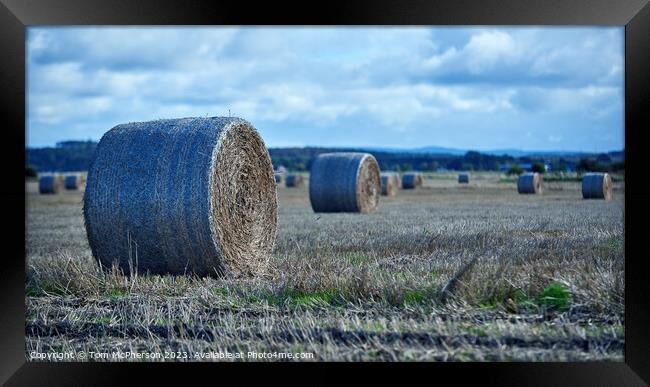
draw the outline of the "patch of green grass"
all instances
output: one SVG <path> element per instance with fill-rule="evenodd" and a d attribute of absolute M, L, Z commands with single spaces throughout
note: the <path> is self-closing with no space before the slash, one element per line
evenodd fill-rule
<path fill-rule="evenodd" d="M 258 297 L 258 296 L 254 294 L 250 294 L 250 295 L 245 296 L 245 300 L 249 303 L 258 303 L 262 301 L 262 299 Z"/>
<path fill-rule="evenodd" d="M 109 316 L 101 316 L 94 319 L 94 322 L 101 324 L 109 324 L 112 322 L 112 318 Z"/>
<path fill-rule="evenodd" d="M 421 304 L 431 300 L 435 299 L 438 293 L 438 288 L 434 286 L 427 286 L 427 287 L 412 289 L 405 291 L 403 298 L 405 304 Z"/>
<path fill-rule="evenodd" d="M 28 297 L 37 297 L 42 295 L 42 292 L 35 286 L 31 285 L 27 285 L 25 291 L 25 295 Z"/>
<path fill-rule="evenodd" d="M 571 297 L 570 291 L 563 285 L 559 283 L 552 283 L 547 286 L 538 296 L 536 301 L 539 306 L 554 310 L 563 311 L 568 310 Z"/>
<path fill-rule="evenodd" d="M 530 299 L 524 291 L 520 289 L 516 289 L 512 295 L 512 299 L 518 307 L 520 311 L 531 312 L 537 311 L 538 307 L 534 300 Z"/>
<path fill-rule="evenodd" d="M 48 295 L 65 296 L 67 293 L 65 289 L 58 285 L 47 282 L 43 282 L 39 285 L 35 285 L 31 284 L 26 286 L 25 293 L 27 297 L 40 297 Z"/>
<path fill-rule="evenodd" d="M 486 310 L 494 310 L 501 306 L 505 307 L 509 311 L 513 313 L 530 312 L 534 312 L 538 311 L 538 305 L 535 299 L 531 299 L 522 289 L 509 286 L 504 288 L 500 288 L 492 297 L 486 299 L 479 303 L 479 308 Z"/>
<path fill-rule="evenodd" d="M 487 337 L 488 335 L 486 330 L 482 328 L 478 327 L 470 327 L 467 332 L 478 337 Z"/>
<path fill-rule="evenodd" d="M 492 300 L 487 300 L 482 302 L 478 305 L 480 309 L 487 310 L 493 310 L 497 308 L 498 304 L 496 301 Z"/>
<path fill-rule="evenodd" d="M 361 253 L 355 252 L 350 252 L 345 255 L 345 259 L 351 263 L 351 264 L 356 266 L 360 266 L 368 262 L 371 258 L 366 255 Z"/>
<path fill-rule="evenodd" d="M 111 288 L 107 293 L 108 298 L 112 300 L 118 300 L 127 296 L 128 295 L 128 291 L 122 288 Z"/>
<path fill-rule="evenodd" d="M 622 238 L 614 237 L 608 239 L 605 243 L 605 247 L 613 252 L 622 251 L 622 250 L 624 246 L 624 242 Z"/>
<path fill-rule="evenodd" d="M 37 316 L 37 314 L 33 312 L 28 314 L 27 313 L 26 320 L 28 322 L 34 322 L 36 320 Z"/>
<path fill-rule="evenodd" d="M 310 294 L 306 294 L 298 296 L 293 299 L 293 303 L 296 305 L 310 306 L 317 305 L 328 305 L 332 304 L 336 297 L 336 294 L 331 291 L 323 291 L 321 292 L 317 292 Z"/>
<path fill-rule="evenodd" d="M 213 294 L 223 296 L 228 296 L 229 294 L 230 293 L 228 288 L 222 287 L 217 287 L 219 286 L 212 288 L 211 291 Z"/>
<path fill-rule="evenodd" d="M 614 328 L 615 332 L 616 335 L 620 337 L 624 337 L 625 335 L 625 329 L 624 325 L 619 325 Z"/>
<path fill-rule="evenodd" d="M 472 361 L 473 357 L 473 353 L 472 355 L 471 352 L 466 351 L 462 351 L 455 354 L 455 360 L 467 362 L 468 361 Z"/>
<path fill-rule="evenodd" d="M 371 349 L 366 352 L 366 353 L 368 357 L 372 359 L 376 359 L 380 357 L 380 351 L 377 349 Z"/>
<path fill-rule="evenodd" d="M 380 321 L 372 320 L 362 323 L 362 328 L 367 331 L 378 332 L 385 332 L 387 331 L 387 327 L 383 325 Z"/>

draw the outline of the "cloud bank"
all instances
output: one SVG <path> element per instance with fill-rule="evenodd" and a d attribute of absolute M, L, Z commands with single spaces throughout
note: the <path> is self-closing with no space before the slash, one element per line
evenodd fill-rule
<path fill-rule="evenodd" d="M 96 139 L 117 123 L 191 116 L 233 115 L 248 119 L 258 128 L 268 146 L 370 146 L 415 147 L 430 145 L 477 149 L 514 148 L 520 149 L 605 151 L 623 148 L 624 101 L 623 92 L 623 29 L 618 27 L 578 28 L 428 28 L 420 27 L 398 28 L 55 28 L 30 27 L 28 33 L 28 146 L 47 146 L 66 139 Z"/>

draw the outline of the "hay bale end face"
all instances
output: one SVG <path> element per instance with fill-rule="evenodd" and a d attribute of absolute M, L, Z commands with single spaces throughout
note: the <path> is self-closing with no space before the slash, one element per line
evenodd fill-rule
<path fill-rule="evenodd" d="M 458 183 L 465 184 L 469 183 L 469 173 L 463 172 L 465 173 L 459 173 L 458 176 Z"/>
<path fill-rule="evenodd" d="M 583 176 L 582 183 L 582 194 L 584 199 L 597 199 L 612 200 L 612 195 L 613 185 L 611 177 L 608 173 L 588 173 Z"/>
<path fill-rule="evenodd" d="M 302 175 L 290 174 L 286 176 L 285 181 L 286 186 L 289 187 L 295 188 L 300 187 L 304 185 L 304 179 Z"/>
<path fill-rule="evenodd" d="M 540 194 L 543 192 L 542 187 L 542 183 L 543 181 L 542 174 L 530 172 L 522 174 L 518 177 L 517 183 L 517 187 L 518 193 L 523 194 Z"/>
<path fill-rule="evenodd" d="M 421 172 L 408 172 L 403 175 L 402 180 L 402 189 L 414 189 L 423 186 L 423 178 Z"/>
<path fill-rule="evenodd" d="M 399 187 L 399 183 L 400 181 L 399 177 L 396 173 L 392 172 L 381 172 L 380 176 L 381 180 L 381 195 L 388 196 L 395 196 Z"/>
<path fill-rule="evenodd" d="M 270 156 L 257 131 L 246 121 L 232 117 L 204 117 L 161 120 L 118 125 L 106 133 L 98 144 L 88 172 L 83 211 L 88 240 L 94 256 L 103 267 L 110 267 L 115 261 L 125 273 L 183 274 L 246 277 L 264 273 L 275 241 L 277 226 L 277 193 Z"/>
<path fill-rule="evenodd" d="M 378 205 L 379 197 L 381 191 L 380 172 L 377 161 L 371 154 L 365 153 L 342 152 L 340 153 L 327 153 L 319 155 L 312 164 L 309 185 L 309 197 L 314 212 L 352 212 L 369 213 L 375 211 Z"/>
<path fill-rule="evenodd" d="M 81 174 L 66 174 L 64 180 L 64 185 L 66 190 L 78 190 L 82 188 L 85 183 L 85 180 Z"/>
<path fill-rule="evenodd" d="M 55 194 L 60 192 L 63 186 L 63 181 L 61 176 L 57 174 L 47 174 L 49 175 L 44 175 L 39 178 L 39 193 L 44 194 Z"/>

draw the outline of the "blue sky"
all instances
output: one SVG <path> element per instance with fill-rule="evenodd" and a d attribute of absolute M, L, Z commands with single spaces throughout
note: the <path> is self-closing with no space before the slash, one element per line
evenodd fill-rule
<path fill-rule="evenodd" d="M 500 149 L 608 151 L 624 148 L 624 32 L 622 27 L 526 28 L 475 27 L 289 28 L 194 28 L 30 27 L 28 31 L 28 84 L 27 145 L 31 147 L 50 146 L 67 139 L 98 139 L 113 126 L 126 122 L 179 117 L 231 115 L 247 119 L 258 129 L 267 146 L 359 146 L 411 148 L 431 145 L 478 150 Z"/>

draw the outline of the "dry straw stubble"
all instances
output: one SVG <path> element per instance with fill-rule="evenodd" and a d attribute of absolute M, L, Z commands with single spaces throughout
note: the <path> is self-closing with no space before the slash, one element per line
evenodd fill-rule
<path fill-rule="evenodd" d="M 342 152 L 340 153 L 327 153 L 319 155 L 312 164 L 310 176 L 309 191 L 312 208 L 315 212 L 353 212 L 368 213 L 373 212 L 377 209 L 381 189 L 380 172 L 377 160 L 369 153 Z"/>
<path fill-rule="evenodd" d="M 84 217 L 87 235 L 93 254 L 103 267 L 110 267 L 114 261 L 126 272 L 169 274 L 193 273 L 199 275 L 255 276 L 265 271 L 275 241 L 277 226 L 277 194 L 270 157 L 261 137 L 248 122 L 238 118 L 222 117 L 159 120 L 118 125 L 105 134 L 98 145 L 88 174 L 84 202 Z"/>

